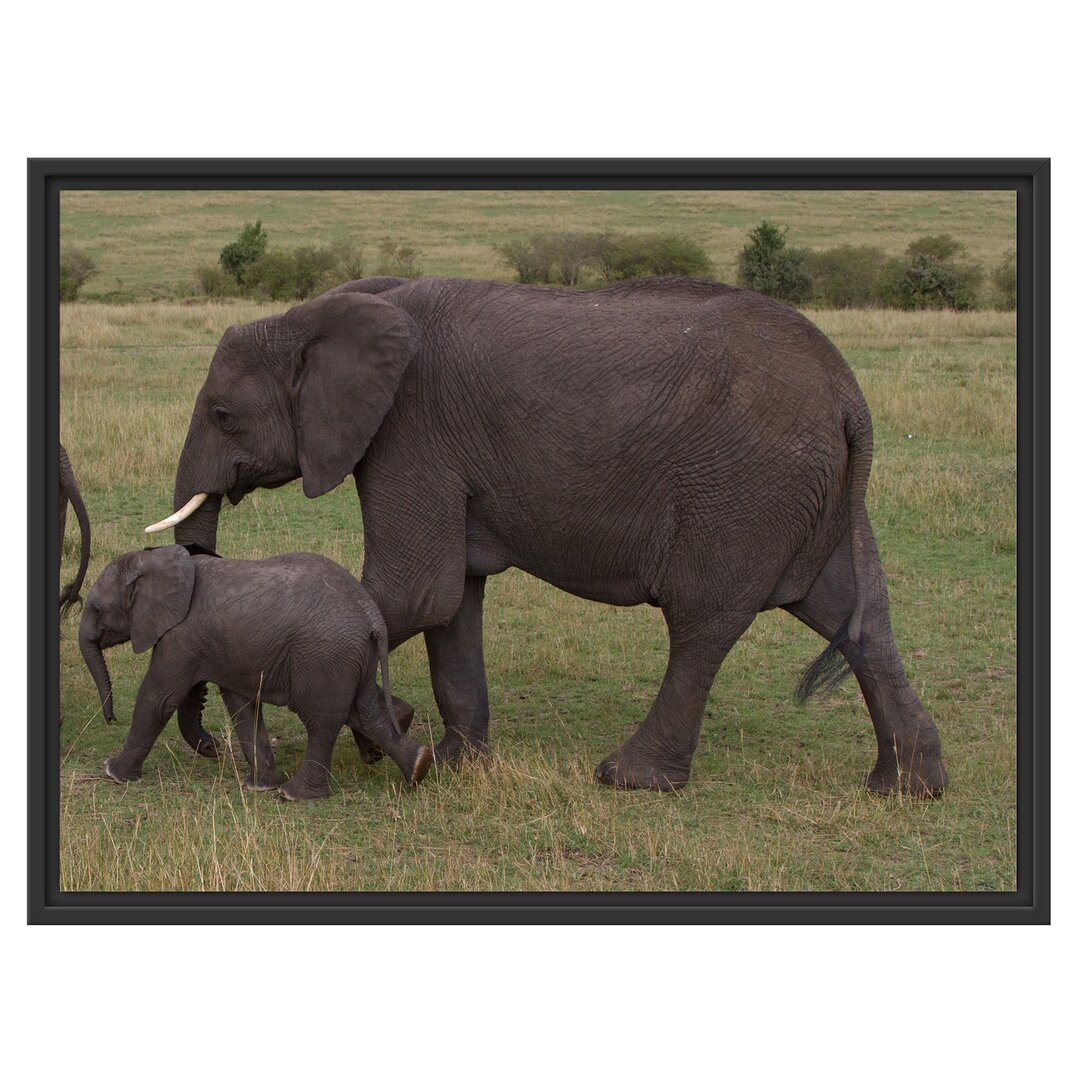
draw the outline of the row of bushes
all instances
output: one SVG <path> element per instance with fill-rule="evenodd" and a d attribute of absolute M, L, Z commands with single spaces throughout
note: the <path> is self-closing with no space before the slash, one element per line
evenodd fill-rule
<path fill-rule="evenodd" d="M 222 248 L 217 266 L 202 267 L 198 272 L 198 290 L 208 297 L 261 296 L 275 300 L 306 299 L 338 284 L 363 277 L 365 273 L 365 261 L 362 249 L 350 240 L 338 240 L 327 246 L 305 246 L 283 251 L 269 251 L 269 234 L 262 228 L 261 221 L 245 224 L 237 240 Z M 375 274 L 412 278 L 421 273 L 418 263 L 420 253 L 411 246 L 385 241 L 379 247 Z"/>
<path fill-rule="evenodd" d="M 660 233 L 632 235 L 613 232 L 594 233 L 550 232 L 498 245 L 496 249 L 505 261 L 516 273 L 519 282 L 575 286 L 590 283 L 608 283 L 632 278 L 665 275 L 708 277 L 712 272 L 712 265 L 702 245 L 681 235 Z"/>
<path fill-rule="evenodd" d="M 816 307 L 890 307 L 910 310 L 930 308 L 968 310 L 978 306 L 980 287 L 986 274 L 981 266 L 967 260 L 964 245 L 948 235 L 925 236 L 910 243 L 903 257 L 889 257 L 877 247 L 845 245 L 817 252 L 787 245 L 786 231 L 766 221 L 751 232 L 738 260 L 738 284 L 792 304 Z M 1015 255 L 1009 252 L 991 274 L 997 307 L 1012 311 L 1016 305 Z"/>
<path fill-rule="evenodd" d="M 786 230 L 766 221 L 751 232 L 738 257 L 737 284 L 791 304 L 818 307 L 870 307 L 970 309 L 977 306 L 984 270 L 966 259 L 963 245 L 949 236 L 926 236 L 910 244 L 904 257 L 889 257 L 878 247 L 846 245 L 818 252 L 787 245 Z M 713 267 L 702 245 L 681 235 L 664 233 L 630 234 L 613 233 L 551 232 L 498 245 L 497 250 L 522 283 L 544 283 L 571 286 L 594 285 L 632 278 L 665 275 L 711 277 Z M 997 307 L 1015 309 L 1015 256 L 1007 255 L 993 273 Z"/>
<path fill-rule="evenodd" d="M 738 257 L 737 283 L 794 305 L 839 308 L 868 307 L 971 309 L 977 305 L 985 271 L 967 259 L 963 244 L 947 235 L 927 236 L 911 242 L 903 257 L 890 257 L 877 247 L 844 245 L 820 252 L 788 245 L 787 231 L 765 220 L 749 236 Z M 673 275 L 710 278 L 714 269 L 702 245 L 678 233 L 548 232 L 496 246 L 520 282 L 580 286 L 595 285 L 640 277 Z M 269 251 L 269 235 L 259 222 L 246 224 L 236 240 L 222 248 L 218 264 L 199 269 L 196 290 L 206 297 L 260 296 L 275 300 L 304 300 L 339 283 L 365 276 L 364 251 L 350 240 L 339 240 L 325 247 L 304 246 L 284 251 Z M 71 302 L 98 268 L 94 258 L 81 249 L 64 248 L 60 262 L 60 299 Z M 410 278 L 420 275 L 419 251 L 408 245 L 385 241 L 379 245 L 375 273 Z M 997 307 L 1016 308 L 1016 256 L 1010 252 L 990 274 Z"/>

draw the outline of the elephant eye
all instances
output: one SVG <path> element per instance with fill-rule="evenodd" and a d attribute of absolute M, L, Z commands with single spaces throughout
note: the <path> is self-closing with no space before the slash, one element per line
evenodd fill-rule
<path fill-rule="evenodd" d="M 224 429 L 231 427 L 234 421 L 234 417 L 227 409 L 219 405 L 215 405 L 212 410 L 213 415 L 218 425 Z"/>

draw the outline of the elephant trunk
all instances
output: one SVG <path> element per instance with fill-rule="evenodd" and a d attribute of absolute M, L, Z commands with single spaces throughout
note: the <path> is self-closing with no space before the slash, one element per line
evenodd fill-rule
<path fill-rule="evenodd" d="M 94 625 L 94 621 L 88 610 L 84 615 L 80 626 L 79 639 L 80 651 L 97 688 L 106 722 L 111 723 L 116 720 L 113 708 L 111 680 L 102 648 Z"/>
<path fill-rule="evenodd" d="M 174 532 L 175 544 L 197 544 L 210 551 L 217 551 L 216 541 L 218 522 L 222 496 L 218 494 L 210 494 L 200 507 L 184 520 L 176 524 Z M 178 496 L 175 501 L 178 506 L 183 505 L 180 500 L 178 486 Z"/>
<path fill-rule="evenodd" d="M 197 544 L 210 551 L 217 551 L 216 540 L 222 493 L 229 485 L 222 477 L 214 474 L 216 470 L 201 463 L 202 449 L 206 444 L 207 434 L 194 420 L 181 454 L 177 469 L 173 503 L 174 512 L 183 511 L 199 493 L 209 493 L 208 497 L 186 518 L 175 525 L 174 537 L 177 544 Z"/>

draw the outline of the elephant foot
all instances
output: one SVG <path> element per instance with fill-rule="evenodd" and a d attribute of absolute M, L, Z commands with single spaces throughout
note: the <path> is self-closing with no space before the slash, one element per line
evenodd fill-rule
<path fill-rule="evenodd" d="M 285 782 L 285 776 L 276 769 L 264 772 L 257 776 L 250 774 L 243 780 L 243 787 L 250 791 L 269 791 L 279 789 Z"/>
<path fill-rule="evenodd" d="M 278 788 L 278 795 L 286 801 L 313 801 L 329 797 L 330 791 L 328 782 L 321 786 L 311 784 L 305 781 L 300 776 L 296 776 Z"/>
<path fill-rule="evenodd" d="M 690 773 L 689 764 L 676 766 L 661 766 L 643 759 L 623 746 L 596 766 L 595 775 L 596 781 L 621 789 L 638 789 L 670 792 L 684 787 L 688 781 Z"/>
<path fill-rule="evenodd" d="M 866 780 L 866 787 L 872 793 L 878 795 L 904 794 L 918 798 L 936 798 L 942 795 L 948 783 L 948 777 L 939 755 L 918 753 L 904 755 L 902 747 L 897 747 L 897 752 L 881 756 Z"/>
<path fill-rule="evenodd" d="M 434 760 L 434 755 L 431 749 L 427 746 L 423 746 L 418 749 L 410 774 L 407 777 L 410 783 L 417 784 L 424 778 Z"/>
<path fill-rule="evenodd" d="M 105 760 L 103 767 L 105 772 L 108 777 L 118 783 L 125 783 L 140 779 L 142 775 L 141 764 L 133 765 L 125 762 L 122 754 Z"/>

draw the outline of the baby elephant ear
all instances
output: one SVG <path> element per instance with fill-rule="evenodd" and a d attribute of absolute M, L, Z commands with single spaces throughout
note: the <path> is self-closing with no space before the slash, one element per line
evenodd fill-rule
<path fill-rule="evenodd" d="M 195 577 L 194 561 L 183 546 L 173 545 L 142 552 L 133 562 L 132 568 L 124 582 L 124 597 L 130 613 L 130 635 L 134 653 L 141 653 L 154 646 L 162 635 L 185 618 L 190 607 Z"/>
<path fill-rule="evenodd" d="M 402 378 L 417 346 L 418 330 L 409 316 L 393 304 L 367 292 L 331 292 L 290 310 L 284 318 L 295 324 L 304 343 L 293 376 L 298 455 L 305 495 L 316 498 L 335 487 L 356 467 L 391 406 Z"/>

